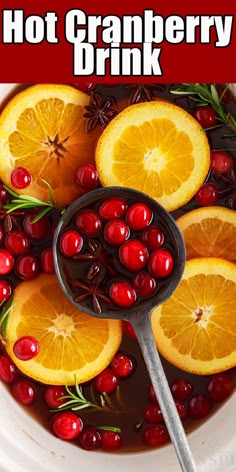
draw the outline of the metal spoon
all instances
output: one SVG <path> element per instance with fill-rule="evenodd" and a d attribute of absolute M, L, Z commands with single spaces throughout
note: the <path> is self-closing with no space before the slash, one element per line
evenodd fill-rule
<path fill-rule="evenodd" d="M 153 336 L 151 324 L 151 316 L 153 309 L 168 299 L 177 287 L 181 279 L 185 263 L 185 245 L 181 234 L 174 220 L 168 212 L 154 200 L 141 192 L 123 187 L 107 187 L 92 191 L 72 203 L 65 211 L 60 220 L 54 235 L 53 250 L 56 275 L 65 294 L 74 305 L 81 310 L 95 317 L 125 320 L 131 323 L 136 333 L 149 374 L 171 439 L 176 451 L 180 466 L 184 472 L 196 472 L 196 468 L 188 442 L 171 393 Z M 175 260 L 174 270 L 167 280 L 163 280 L 161 287 L 154 296 L 128 309 L 124 309 L 111 306 L 109 312 L 105 311 L 99 314 L 92 310 L 90 304 L 85 301 L 78 303 L 74 301 L 73 290 L 68 282 L 67 270 L 72 261 L 68 260 L 68 268 L 60 253 L 59 242 L 62 234 L 81 209 L 96 206 L 100 202 L 112 197 L 119 197 L 126 198 L 130 202 L 143 202 L 147 204 L 158 218 L 166 236 L 166 240 L 170 242 Z M 79 271 L 79 265 L 78 260 L 74 272 L 74 277 L 78 279 Z"/>

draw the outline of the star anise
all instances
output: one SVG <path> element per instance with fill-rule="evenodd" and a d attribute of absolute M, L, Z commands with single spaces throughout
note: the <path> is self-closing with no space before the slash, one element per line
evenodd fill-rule
<path fill-rule="evenodd" d="M 90 97 L 90 101 L 89 105 L 85 106 L 86 112 L 83 117 L 87 119 L 87 132 L 90 133 L 98 124 L 103 130 L 109 122 L 113 117 L 117 115 L 118 111 L 114 108 L 115 100 L 113 97 L 104 97 L 101 93 L 97 92 L 92 92 Z"/>
<path fill-rule="evenodd" d="M 131 90 L 129 101 L 130 101 L 130 104 L 134 104 L 140 102 L 150 101 L 153 100 L 156 95 L 156 92 L 161 90 L 164 88 L 160 85 L 156 84 L 132 84 L 125 86 L 128 87 L 126 88 Z"/>
<path fill-rule="evenodd" d="M 115 276 L 118 274 L 113 266 L 113 262 L 112 255 L 107 251 L 106 251 L 102 242 L 99 242 L 94 239 L 88 239 L 87 242 L 88 248 L 87 252 L 77 254 L 73 259 L 84 261 L 92 261 L 88 271 L 86 277 L 88 281 L 92 281 L 100 273 L 101 269 L 105 269 L 105 271 L 108 271 L 110 275 Z"/>
<path fill-rule="evenodd" d="M 101 279 L 102 278 L 98 279 L 96 283 L 94 283 L 87 281 L 73 280 L 69 280 L 69 283 L 73 286 L 83 291 L 82 292 L 82 293 L 73 300 L 79 303 L 80 303 L 84 300 L 90 297 L 92 298 L 92 305 L 95 312 L 99 314 L 102 312 L 100 301 L 104 302 L 108 304 L 112 304 L 112 303 L 111 299 L 107 296 L 106 291 L 107 290 L 100 286 L 102 281 Z"/>
<path fill-rule="evenodd" d="M 18 229 L 20 230 L 21 228 L 19 223 L 16 218 L 24 216 L 25 212 L 21 210 L 22 211 L 18 210 L 12 211 L 11 214 L 7 213 L 7 209 L 5 209 L 1 204 L 0 206 L 0 222 L 3 222 L 5 233 L 9 234 L 14 226 Z"/>
<path fill-rule="evenodd" d="M 228 204 L 229 208 L 236 210 L 236 173 L 234 169 L 232 169 L 228 174 L 224 175 L 215 175 L 215 179 L 216 181 L 219 185 L 219 196 L 222 198 L 227 197 L 228 199 Z"/>

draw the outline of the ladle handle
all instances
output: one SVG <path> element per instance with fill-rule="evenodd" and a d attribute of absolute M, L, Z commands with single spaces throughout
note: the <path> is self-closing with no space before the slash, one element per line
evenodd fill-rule
<path fill-rule="evenodd" d="M 170 437 L 175 448 L 178 459 L 183 472 L 197 472 L 197 471 L 189 444 L 175 405 L 166 377 L 156 345 L 153 337 L 150 316 L 148 316 L 141 320 L 137 318 L 132 321 L 132 324 L 137 336 L 144 359 L 153 385 L 154 390 L 158 400 Z"/>

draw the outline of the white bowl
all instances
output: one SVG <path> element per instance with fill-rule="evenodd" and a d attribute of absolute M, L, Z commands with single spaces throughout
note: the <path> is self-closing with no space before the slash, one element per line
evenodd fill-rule
<path fill-rule="evenodd" d="M 120 454 L 112 455 L 101 452 L 97 453 L 87 452 L 74 445 L 58 439 L 48 432 L 30 416 L 28 412 L 18 405 L 8 392 L 5 386 L 0 382 L 0 472 L 23 472 L 27 471 L 42 472 L 71 472 L 76 469 L 100 472 L 142 472 L 146 469 L 150 472 L 164 471 L 169 472 L 176 472 L 180 470 L 172 444 L 163 448 L 135 454 Z M 236 434 L 235 423 L 236 395 L 234 394 L 212 417 L 188 436 L 189 440 L 196 462 L 198 472 L 236 472 Z M 14 88 L 15 84 L 0 84 L 0 107 L 6 97 Z M 232 88 L 236 94 L 236 83 Z"/>

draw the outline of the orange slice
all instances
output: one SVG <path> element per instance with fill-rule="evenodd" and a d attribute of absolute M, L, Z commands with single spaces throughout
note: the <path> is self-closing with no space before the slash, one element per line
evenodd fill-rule
<path fill-rule="evenodd" d="M 196 120 L 180 107 L 166 101 L 160 100 L 133 105 L 127 108 L 111 121 L 100 137 L 96 149 L 96 162 L 102 186 L 126 186 L 142 191 L 154 198 L 168 210 L 173 210 L 181 206 L 190 200 L 204 181 L 208 171 L 210 162 L 210 153 L 208 141 L 204 132 Z"/>
<path fill-rule="evenodd" d="M 181 369 L 196 374 L 206 375 L 230 369 L 236 365 L 236 265 L 223 259 L 213 258 L 198 258 L 187 261 L 183 277 L 177 289 L 170 299 L 154 310 L 152 318 L 152 326 L 157 346 L 160 352 L 167 360 Z"/>
<path fill-rule="evenodd" d="M 213 206 L 215 207 L 205 207 L 194 210 L 185 214 L 176 221 L 184 237 L 185 241 L 187 256 L 188 260 L 194 257 L 219 257 L 236 263 L 236 212 L 232 210 L 221 207 Z"/>
<path fill-rule="evenodd" d="M 59 85 L 42 84 L 29 87 L 12 98 L 4 109 L 0 117 L 0 177 L 6 185 L 12 188 L 11 179 L 11 174 L 15 167 L 24 167 L 32 174 L 32 184 L 23 190 L 16 189 L 18 193 L 30 195 L 45 201 L 49 199 L 48 190 L 41 178 L 47 181 L 51 185 L 57 206 L 64 207 L 78 197 L 79 193 L 74 183 L 74 176 L 76 168 L 81 164 L 87 162 L 92 162 L 94 158 L 94 149 L 97 138 L 97 133 L 87 134 L 85 129 L 86 121 L 83 117 L 85 105 L 89 104 L 89 96 L 67 85 Z"/>
<path fill-rule="evenodd" d="M 43 274 L 34 280 L 20 283 L 15 290 L 14 299 L 14 305 L 9 317 L 6 340 L 6 350 L 19 369 L 28 376 L 45 384 L 74 385 L 74 374 L 79 384 L 88 380 L 95 376 L 107 366 L 118 349 L 121 341 L 122 333 L 121 322 L 116 320 L 98 319 L 83 313 L 70 303 L 63 293 L 55 276 Z M 27 335 L 33 335 L 40 343 L 40 352 L 36 357 L 28 361 L 21 361 L 14 355 L 13 346 L 16 340 Z"/>

